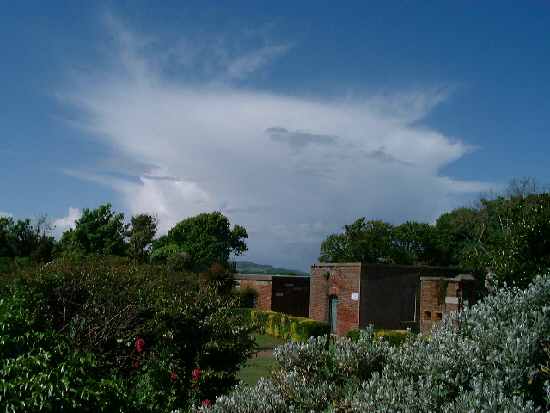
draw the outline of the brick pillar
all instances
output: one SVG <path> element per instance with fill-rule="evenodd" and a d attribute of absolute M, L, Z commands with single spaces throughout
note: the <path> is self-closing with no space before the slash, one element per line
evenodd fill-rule
<path fill-rule="evenodd" d="M 322 263 L 311 266 L 310 293 L 310 310 L 309 315 L 312 319 L 329 322 L 329 296 L 336 296 L 338 299 L 337 310 L 337 328 L 336 333 L 339 335 L 345 335 L 349 330 L 359 328 L 359 322 L 360 300 L 359 298 L 361 271 L 362 266 L 361 263 Z"/>

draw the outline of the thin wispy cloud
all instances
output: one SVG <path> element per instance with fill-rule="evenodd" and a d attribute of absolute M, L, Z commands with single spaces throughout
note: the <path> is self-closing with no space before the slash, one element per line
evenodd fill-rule
<path fill-rule="evenodd" d="M 266 46 L 249 52 L 242 56 L 236 58 L 230 62 L 227 68 L 227 72 L 230 77 L 240 79 L 244 78 L 257 71 L 277 58 L 287 53 L 290 48 L 288 45 L 274 45 L 270 46 Z"/>
<path fill-rule="evenodd" d="M 455 180 L 440 173 L 444 167 L 466 155 L 472 148 L 460 140 L 419 124 L 435 106 L 449 97 L 445 88 L 339 100 L 284 95 L 241 87 L 239 81 L 258 72 L 275 58 L 284 59 L 288 46 L 271 46 L 242 52 L 239 58 L 232 50 L 212 56 L 185 48 L 135 39 L 150 38 L 136 34 L 115 19 L 109 25 L 113 38 L 118 39 L 110 71 L 102 67 L 93 77 L 86 75 L 61 94 L 66 103 L 79 110 L 82 116 L 79 125 L 124 158 L 133 160 L 134 180 L 116 178 L 99 170 L 92 173 L 70 171 L 73 176 L 108 185 L 115 189 L 131 213 L 150 212 L 159 215 L 162 230 L 166 230 L 180 219 L 204 211 L 221 210 L 249 230 L 249 258 L 269 263 L 290 265 L 303 268 L 315 259 L 323 237 L 359 216 L 366 216 L 393 220 L 412 219 L 431 220 L 442 211 L 455 205 L 463 196 L 486 190 L 490 186 L 481 182 Z M 176 52 L 182 73 L 177 77 L 167 75 L 166 61 L 175 61 Z M 140 173 L 136 173 L 135 165 L 149 165 Z"/>

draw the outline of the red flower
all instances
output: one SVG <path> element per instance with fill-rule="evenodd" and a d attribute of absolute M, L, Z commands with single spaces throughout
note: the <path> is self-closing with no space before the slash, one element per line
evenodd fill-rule
<path fill-rule="evenodd" d="M 135 348 L 138 353 L 142 352 L 143 351 L 145 346 L 145 342 L 143 338 L 137 337 L 135 343 Z"/>
<path fill-rule="evenodd" d="M 134 360 L 136 361 L 133 361 L 132 366 L 133 368 L 138 369 L 140 366 L 140 364 L 138 360 Z"/>
<path fill-rule="evenodd" d="M 199 368 L 195 368 L 192 372 L 192 377 L 193 381 L 198 381 L 200 379 L 201 373 L 201 369 Z"/>
<path fill-rule="evenodd" d="M 173 370 L 170 374 L 170 379 L 173 383 L 174 382 L 177 380 L 177 375 Z"/>
<path fill-rule="evenodd" d="M 204 399 L 203 401 L 202 399 L 201 405 L 204 407 L 209 407 L 213 404 L 212 403 L 209 399 Z"/>

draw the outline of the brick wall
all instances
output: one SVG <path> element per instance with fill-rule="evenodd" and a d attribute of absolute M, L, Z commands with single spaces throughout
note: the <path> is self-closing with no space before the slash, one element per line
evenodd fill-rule
<path fill-rule="evenodd" d="M 337 310 L 337 327 L 336 334 L 341 335 L 346 334 L 349 330 L 354 329 L 359 327 L 360 282 L 362 267 L 361 263 L 322 263 L 311 266 L 310 293 L 310 304 L 309 317 L 316 320 L 329 322 L 329 296 L 336 296 L 338 299 Z"/>
<path fill-rule="evenodd" d="M 420 310 L 420 332 L 427 333 L 431 330 L 432 326 L 443 318 L 445 314 L 459 309 L 459 299 L 457 294 L 460 284 L 460 280 L 456 279 L 428 277 L 421 277 Z"/>
<path fill-rule="evenodd" d="M 253 289 L 257 291 L 258 295 L 255 308 L 262 310 L 271 310 L 272 298 L 272 283 L 271 276 L 250 277 L 246 276 L 239 276 L 236 280 L 238 284 L 239 288 L 243 289 L 248 287 Z"/>
<path fill-rule="evenodd" d="M 410 327 L 425 332 L 429 331 L 434 323 L 442 319 L 444 314 L 459 309 L 457 291 L 460 285 L 464 299 L 468 285 L 473 286 L 475 282 L 472 276 L 465 274 L 460 275 L 456 269 L 435 267 L 350 263 L 322 263 L 311 266 L 309 318 L 329 322 L 329 297 L 334 296 L 338 297 L 336 334 L 344 336 L 349 330 L 373 324 L 376 328 L 401 329 Z M 443 295 L 440 291 L 440 285 L 444 282 L 445 290 Z"/>

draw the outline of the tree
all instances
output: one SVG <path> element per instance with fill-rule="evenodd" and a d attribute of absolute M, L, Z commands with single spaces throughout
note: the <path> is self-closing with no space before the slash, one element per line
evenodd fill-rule
<path fill-rule="evenodd" d="M 61 242 L 62 251 L 66 253 L 94 254 L 103 255 L 113 255 L 122 256 L 126 254 L 126 249 L 125 238 L 128 226 L 124 222 L 124 214 L 113 212 L 111 204 L 104 204 L 95 209 L 84 209 L 81 218 L 76 221 L 75 228 L 65 232 L 62 237 Z"/>
<path fill-rule="evenodd" d="M 320 261 L 325 262 L 351 262 L 355 261 L 376 263 L 380 262 L 400 264 L 432 264 L 436 261 L 437 253 L 435 229 L 432 225 L 410 221 L 395 227 L 388 223 L 378 220 L 365 221 L 365 218 L 360 218 L 350 225 L 344 226 L 344 232 L 340 234 L 333 234 L 327 237 L 322 243 Z"/>
<path fill-rule="evenodd" d="M 436 230 L 434 226 L 426 223 L 420 223 L 413 221 L 408 221 L 394 228 L 392 236 L 393 242 L 395 247 L 394 250 L 393 260 L 397 263 L 402 264 L 432 264 L 437 263 L 438 252 L 436 244 Z"/>
<path fill-rule="evenodd" d="M 378 220 L 373 220 L 367 221 L 365 217 L 357 219 L 353 224 L 345 225 L 343 234 L 332 234 L 321 244 L 321 254 L 319 258 L 320 262 L 343 262 L 348 261 L 371 262 L 387 262 L 392 260 L 393 252 L 392 233 L 393 227 L 391 224 Z"/>
<path fill-rule="evenodd" d="M 536 274 L 546 271 L 550 266 L 550 193 L 519 195 L 508 197 L 502 197 L 492 200 L 482 200 L 478 222 L 479 230 L 477 239 L 465 246 L 463 253 L 463 264 L 473 269 L 482 276 L 488 273 L 492 274 L 493 281 L 498 285 L 504 282 L 522 287 L 526 286 Z"/>
<path fill-rule="evenodd" d="M 50 235 L 51 229 L 45 216 L 37 219 L 34 223 L 29 219 L 18 220 L 16 221 L 10 217 L 0 217 L 0 257 L 27 257 L 37 261 L 47 261 L 51 259 L 53 248 L 55 243 L 54 238 Z"/>
<path fill-rule="evenodd" d="M 321 247 L 321 254 L 319 258 L 319 262 L 350 262 L 355 260 L 348 246 L 348 240 L 345 234 L 331 234 L 322 242 Z"/>
<path fill-rule="evenodd" d="M 231 254 L 239 255 L 247 250 L 245 240 L 248 236 L 245 229 L 237 224 L 231 229 L 229 219 L 219 212 L 203 213 L 196 216 L 182 220 L 169 231 L 166 237 L 162 237 L 153 244 L 152 257 L 156 259 L 164 259 L 173 254 L 186 253 L 189 261 L 189 267 L 195 270 L 203 271 L 209 268 L 212 264 L 217 263 L 224 265 L 228 263 Z"/>
<path fill-rule="evenodd" d="M 152 244 L 155 235 L 157 230 L 157 219 L 151 215 L 145 214 L 139 214 L 131 217 L 131 225 L 128 234 L 129 239 L 128 244 L 128 255 L 138 262 L 145 262 L 149 252 L 149 248 Z"/>
<path fill-rule="evenodd" d="M 0 257 L 14 257 L 16 254 L 16 250 L 13 230 L 14 224 L 13 218 L 9 217 L 0 216 Z"/>
<path fill-rule="evenodd" d="M 466 208 L 458 208 L 448 213 L 444 213 L 437 219 L 435 227 L 436 231 L 435 237 L 438 253 L 436 261 L 437 265 L 450 266 L 463 266 L 465 262 L 464 254 L 467 248 L 479 241 L 479 238 L 482 234 L 479 211 L 474 208 Z"/>

